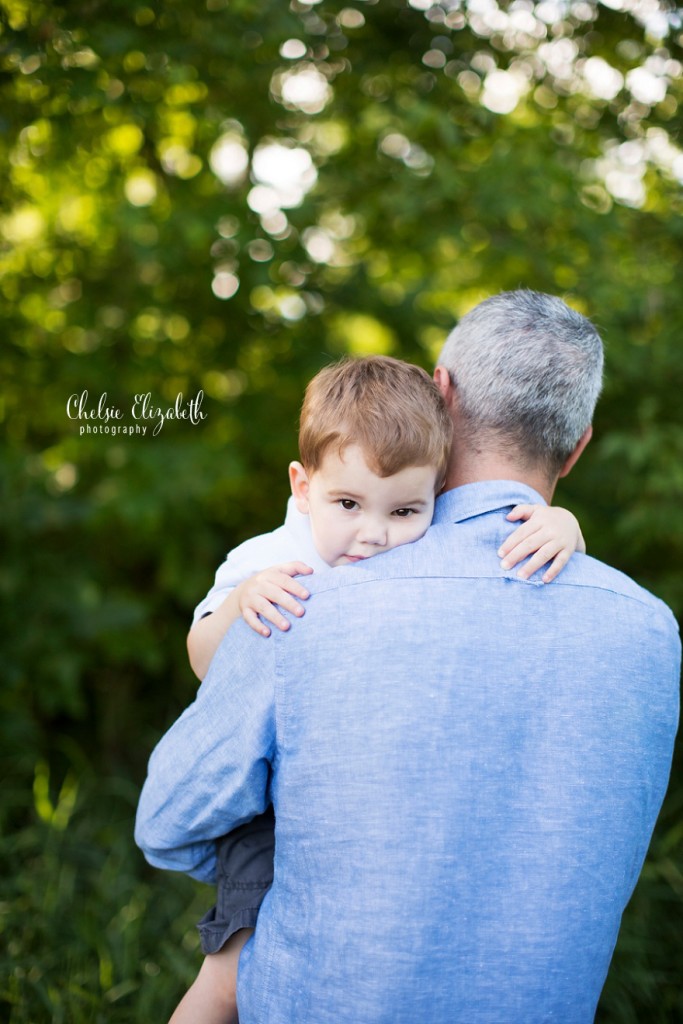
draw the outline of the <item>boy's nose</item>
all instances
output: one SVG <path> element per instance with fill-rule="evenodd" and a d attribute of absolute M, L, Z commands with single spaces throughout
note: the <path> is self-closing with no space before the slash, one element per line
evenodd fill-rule
<path fill-rule="evenodd" d="M 365 520 L 358 533 L 358 540 L 363 543 L 381 547 L 386 546 L 387 540 L 387 529 L 385 524 L 377 520 Z"/>

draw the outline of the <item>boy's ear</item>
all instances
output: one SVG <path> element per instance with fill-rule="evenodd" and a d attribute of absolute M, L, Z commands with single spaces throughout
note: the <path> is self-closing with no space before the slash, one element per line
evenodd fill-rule
<path fill-rule="evenodd" d="M 291 491 L 294 498 L 298 511 L 304 514 L 308 514 L 309 509 L 308 496 L 310 483 L 308 475 L 300 462 L 294 461 L 289 464 L 289 476 Z"/>

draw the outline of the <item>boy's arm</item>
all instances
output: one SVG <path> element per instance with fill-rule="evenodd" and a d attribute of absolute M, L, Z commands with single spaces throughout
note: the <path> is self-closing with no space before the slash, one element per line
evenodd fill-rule
<path fill-rule="evenodd" d="M 217 609 L 213 612 L 209 612 L 192 625 L 187 637 L 187 647 L 190 664 L 199 681 L 204 679 L 213 656 L 226 632 L 239 616 L 239 607 L 235 588 L 228 595 Z"/>
<path fill-rule="evenodd" d="M 550 583 L 565 566 L 575 551 L 586 553 L 585 543 L 577 518 L 570 512 L 563 508 L 529 504 L 516 506 L 506 517 L 511 521 L 524 520 L 523 524 L 509 536 L 498 551 L 502 569 L 510 569 L 529 556 L 533 557 L 516 573 L 520 579 L 528 579 L 545 564 L 551 563 L 542 578 L 544 583 Z"/>
<path fill-rule="evenodd" d="M 289 623 L 277 609 L 278 605 L 298 616 L 304 615 L 304 609 L 295 598 L 304 600 L 309 596 L 307 590 L 292 577 L 312 573 L 311 567 L 302 562 L 295 561 L 263 570 L 244 580 L 232 589 L 219 607 L 193 624 L 187 638 L 188 655 L 192 669 L 200 680 L 204 678 L 215 653 L 226 632 L 237 619 L 243 617 L 252 630 L 267 638 L 271 631 L 261 619 L 266 619 L 282 631 L 289 629 Z"/>

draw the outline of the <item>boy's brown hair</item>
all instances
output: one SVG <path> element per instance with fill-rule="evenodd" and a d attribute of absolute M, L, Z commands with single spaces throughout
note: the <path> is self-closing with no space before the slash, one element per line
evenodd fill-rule
<path fill-rule="evenodd" d="M 443 486 L 452 443 L 453 425 L 442 396 L 434 382 L 424 370 L 414 365 L 387 356 L 369 356 L 361 358 L 346 358 L 321 370 L 308 384 L 301 412 L 299 439 L 300 460 L 308 473 L 318 469 L 327 451 L 332 447 L 340 454 L 347 445 L 359 445 L 371 470 L 381 477 L 391 476 L 410 466 L 434 466 L 437 470 L 437 490 Z"/>

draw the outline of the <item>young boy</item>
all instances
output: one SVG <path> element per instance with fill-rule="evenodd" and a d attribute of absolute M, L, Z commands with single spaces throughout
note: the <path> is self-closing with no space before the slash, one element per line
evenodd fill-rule
<path fill-rule="evenodd" d="M 443 486 L 453 437 L 452 422 L 436 385 L 422 369 L 385 356 L 342 361 L 324 369 L 308 385 L 302 409 L 299 436 L 300 462 L 290 463 L 289 474 L 292 493 L 285 522 L 278 530 L 246 542 L 231 553 L 217 572 L 215 585 L 197 609 L 188 638 L 189 659 L 198 677 L 202 679 L 224 634 L 240 615 L 259 635 L 270 636 L 267 622 L 284 631 L 291 626 L 279 608 L 301 617 L 308 593 L 296 576 L 358 562 L 423 537 L 431 522 L 435 498 Z M 272 880 L 273 818 L 270 812 L 219 841 L 217 907 L 203 918 L 199 928 L 206 957 L 198 977 L 173 1014 L 170 1024 L 231 1024 L 237 1020 L 236 981 L 238 956 L 255 924 L 259 905 Z M 513 533 L 501 550 L 507 569 L 534 553 L 519 574 L 526 578 L 553 558 L 543 578 L 549 583 L 576 549 L 586 550 L 576 519 L 564 509 L 519 505 L 507 518 L 529 520 Z"/>

